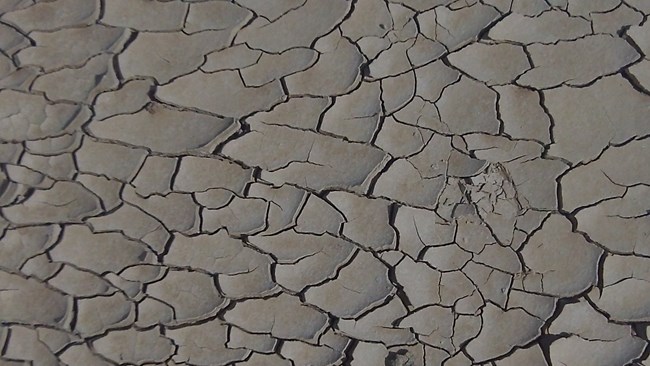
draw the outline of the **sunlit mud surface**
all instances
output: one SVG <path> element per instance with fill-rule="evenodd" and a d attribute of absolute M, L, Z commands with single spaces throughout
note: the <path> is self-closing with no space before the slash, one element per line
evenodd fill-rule
<path fill-rule="evenodd" d="M 0 366 L 209 365 L 274 366 L 649 366 L 650 273 L 650 0 L 0 0 Z"/>

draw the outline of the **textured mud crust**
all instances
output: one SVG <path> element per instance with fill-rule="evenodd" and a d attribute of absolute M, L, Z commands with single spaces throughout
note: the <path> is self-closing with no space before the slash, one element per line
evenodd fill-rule
<path fill-rule="evenodd" d="M 269 366 L 650 366 L 650 42 L 650 0 L 0 0 L 0 366 L 219 365 Z"/>

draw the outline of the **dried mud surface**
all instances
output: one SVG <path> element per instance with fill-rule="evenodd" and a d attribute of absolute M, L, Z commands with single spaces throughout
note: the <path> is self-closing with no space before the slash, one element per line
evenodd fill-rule
<path fill-rule="evenodd" d="M 650 283 L 650 0 L 0 0 L 0 365 L 51 365 L 442 366 L 649 366 Z"/>

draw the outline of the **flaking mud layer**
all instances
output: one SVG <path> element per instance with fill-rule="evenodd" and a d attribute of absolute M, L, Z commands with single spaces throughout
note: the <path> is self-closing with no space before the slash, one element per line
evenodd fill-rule
<path fill-rule="evenodd" d="M 345 366 L 649 366 L 650 282 L 650 60 L 649 0 L 0 0 L 0 365 L 68 366 L 141 365 Z"/>

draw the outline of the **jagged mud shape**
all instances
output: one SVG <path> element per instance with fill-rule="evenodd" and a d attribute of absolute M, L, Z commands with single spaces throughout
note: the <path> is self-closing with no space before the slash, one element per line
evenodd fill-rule
<path fill-rule="evenodd" d="M 86 366 L 131 365 L 354 366 L 649 366 L 650 273 L 650 0 L 0 0 L 0 365 Z"/>

